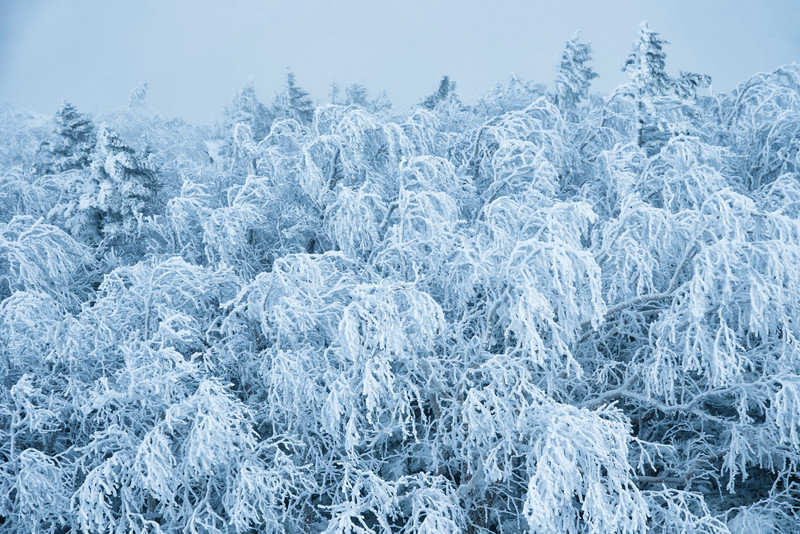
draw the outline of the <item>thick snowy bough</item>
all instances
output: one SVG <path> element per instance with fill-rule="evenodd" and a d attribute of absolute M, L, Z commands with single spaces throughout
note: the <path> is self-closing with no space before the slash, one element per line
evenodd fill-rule
<path fill-rule="evenodd" d="M 648 506 L 632 479 L 633 470 L 628 461 L 628 444 L 630 428 L 626 420 L 618 411 L 610 409 L 590 414 L 570 406 L 548 404 L 535 409 L 531 417 L 524 417 L 521 424 L 527 427 L 533 438 L 528 455 L 528 470 L 531 474 L 525 504 L 524 513 L 532 532 L 593 533 L 642 533 L 647 531 Z"/>

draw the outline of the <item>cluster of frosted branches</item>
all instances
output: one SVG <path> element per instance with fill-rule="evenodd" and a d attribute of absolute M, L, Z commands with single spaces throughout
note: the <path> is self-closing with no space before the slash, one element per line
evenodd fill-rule
<path fill-rule="evenodd" d="M 29 118 L 2 108 L 0 168 L 0 530 L 12 533 L 430 533 L 733 533 L 797 531 L 800 457 L 800 146 L 800 69 L 795 65 L 753 77 L 728 95 L 702 96 L 707 76 L 666 74 L 663 41 L 645 24 L 624 67 L 632 80 L 604 98 L 588 96 L 591 48 L 573 37 L 564 52 L 555 92 L 514 78 L 470 106 L 459 101 L 449 77 L 419 106 L 400 114 L 356 85 L 316 109 L 292 76 L 272 107 L 259 103 L 251 85 L 239 90 L 217 131 L 147 114 L 141 87 L 130 109 L 104 117 L 102 126 L 65 104 L 48 132 L 28 126 Z"/>

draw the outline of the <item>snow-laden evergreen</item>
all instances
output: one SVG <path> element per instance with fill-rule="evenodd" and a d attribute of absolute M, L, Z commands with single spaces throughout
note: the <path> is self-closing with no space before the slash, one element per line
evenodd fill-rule
<path fill-rule="evenodd" d="M 8 533 L 491 533 L 639 534 L 644 533 L 796 533 L 800 477 L 800 66 L 791 65 L 747 79 L 728 95 L 709 93 L 709 77 L 689 72 L 670 76 L 664 40 L 644 23 L 623 66 L 631 79 L 606 96 L 591 95 L 591 47 L 574 36 L 565 47 L 552 90 L 514 77 L 471 104 L 460 101 L 449 76 L 409 111 L 393 110 L 383 93 L 372 100 L 363 86 L 332 87 L 329 103 L 315 104 L 290 71 L 271 104 L 261 103 L 251 83 L 238 90 L 215 128 L 149 114 L 141 84 L 124 110 L 92 116 L 65 102 L 48 122 L 6 106 L 0 110 L 0 528 Z"/>

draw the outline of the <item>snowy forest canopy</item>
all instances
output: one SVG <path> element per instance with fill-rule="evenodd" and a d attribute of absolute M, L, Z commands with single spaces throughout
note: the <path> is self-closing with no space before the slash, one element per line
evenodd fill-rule
<path fill-rule="evenodd" d="M 383 95 L 372 99 L 361 85 L 332 89 L 328 104 L 317 106 L 290 73 L 271 105 L 259 101 L 251 84 L 240 88 L 216 128 L 147 113 L 145 84 L 133 91 L 129 108 L 93 117 L 65 102 L 51 118 L 0 107 L 0 530 L 11 533 L 497 533 L 783 533 L 800 531 L 800 323 L 800 67 L 792 65 L 747 79 L 728 95 L 708 94 L 709 77 L 691 73 L 668 76 L 662 38 L 644 23 L 623 66 L 630 80 L 605 97 L 592 94 L 591 47 L 576 37 L 567 42 L 552 90 L 514 78 L 466 106 L 449 77 L 416 107 L 398 113 Z"/>

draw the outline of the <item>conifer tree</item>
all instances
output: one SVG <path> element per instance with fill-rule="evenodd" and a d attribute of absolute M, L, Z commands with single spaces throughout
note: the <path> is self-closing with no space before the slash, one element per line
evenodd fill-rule
<path fill-rule="evenodd" d="M 647 21 L 643 21 L 640 26 L 640 30 L 631 52 L 625 62 L 622 70 L 629 75 L 640 96 L 656 96 L 664 93 L 670 87 L 670 79 L 665 70 L 665 61 L 666 55 L 662 48 L 669 42 L 660 38 L 659 34 L 651 29 Z"/>
<path fill-rule="evenodd" d="M 43 145 L 40 150 L 43 154 L 46 162 L 42 164 L 41 170 L 45 173 L 58 173 L 76 169 L 85 169 L 91 164 L 91 154 L 94 148 L 96 138 L 94 125 L 91 120 L 77 110 L 74 105 L 64 101 L 55 114 L 55 128 L 53 141 Z"/>
<path fill-rule="evenodd" d="M 341 93 L 341 90 L 338 84 L 334 81 L 330 83 L 330 88 L 328 96 L 329 103 L 336 105 L 341 105 L 342 101 L 340 97 Z"/>
<path fill-rule="evenodd" d="M 283 91 L 277 96 L 273 106 L 275 114 L 278 118 L 291 118 L 304 125 L 309 125 L 313 121 L 315 106 L 309 93 L 295 82 L 295 75 L 292 71 L 288 71 L 286 77 L 286 83 Z"/>
<path fill-rule="evenodd" d="M 253 136 L 256 141 L 260 141 L 268 134 L 272 118 L 271 114 L 268 108 L 258 100 L 253 83 L 249 81 L 235 92 L 231 104 L 225 108 L 224 119 L 224 123 L 227 135 L 230 135 L 235 125 L 239 123 L 245 123 L 250 127 Z"/>
<path fill-rule="evenodd" d="M 65 223 L 73 234 L 91 242 L 101 238 L 114 239 L 132 235 L 143 216 L 152 215 L 157 211 L 158 193 L 161 187 L 156 176 L 156 169 L 149 156 L 139 157 L 119 136 L 104 124 L 98 133 L 96 150 L 92 157 L 90 173 L 80 183 L 80 197 L 63 206 Z"/>
<path fill-rule="evenodd" d="M 379 115 L 388 111 L 392 109 L 392 104 L 386 92 L 387 91 L 381 91 L 376 98 L 372 101 L 371 105 L 371 109 L 374 113 Z"/>
<path fill-rule="evenodd" d="M 444 75 L 441 80 L 438 88 L 436 92 L 424 99 L 421 105 L 425 108 L 431 110 L 435 108 L 439 103 L 450 99 L 457 99 L 457 96 L 455 92 L 456 88 L 456 82 L 450 80 L 449 75 Z"/>
<path fill-rule="evenodd" d="M 128 108 L 132 110 L 143 110 L 146 106 L 146 98 L 149 86 L 147 82 L 144 82 L 137 85 L 130 93 L 129 98 Z"/>
<path fill-rule="evenodd" d="M 352 84 L 345 89 L 345 101 L 346 105 L 358 105 L 363 107 L 367 107 L 369 103 L 366 88 L 360 84 Z"/>
<path fill-rule="evenodd" d="M 556 84 L 555 102 L 565 115 L 569 116 L 574 115 L 579 103 L 588 97 L 591 81 L 599 75 L 588 65 L 592 58 L 592 49 L 590 44 L 580 42 L 578 33 L 568 40 L 562 55 Z"/>
<path fill-rule="evenodd" d="M 672 82 L 665 70 L 665 61 L 666 55 L 662 48 L 668 43 L 651 29 L 647 21 L 643 21 L 632 51 L 624 63 L 622 70 L 628 74 L 631 79 L 636 107 L 636 133 L 638 146 L 643 147 L 646 143 L 646 131 L 650 117 L 654 114 L 654 106 L 653 99 L 663 95 L 671 88 Z"/>
<path fill-rule="evenodd" d="M 114 132 L 106 128 L 102 128 L 98 137 L 98 157 L 93 161 L 92 174 L 99 186 L 98 204 L 105 214 L 104 234 L 111 237 L 121 233 L 133 233 L 139 217 L 153 214 L 156 210 L 157 195 L 160 188 L 153 165 L 147 155 L 140 157 Z"/>

